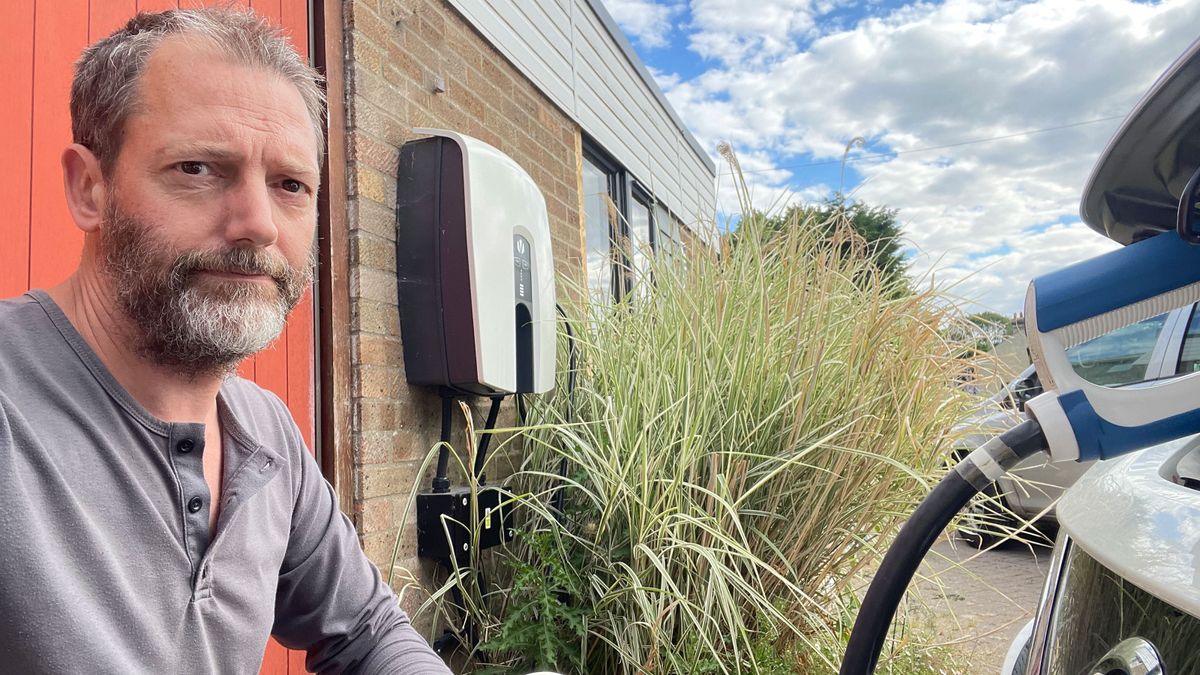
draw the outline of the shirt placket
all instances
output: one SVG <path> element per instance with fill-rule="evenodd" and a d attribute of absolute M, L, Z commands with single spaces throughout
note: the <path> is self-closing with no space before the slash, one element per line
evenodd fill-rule
<path fill-rule="evenodd" d="M 284 463 L 281 455 L 261 445 L 247 445 L 228 435 L 224 435 L 225 451 L 224 461 L 233 469 L 225 471 L 220 498 L 221 507 L 215 534 L 199 563 L 199 575 L 193 588 L 193 597 L 197 599 L 211 596 L 215 576 L 213 558 L 245 504 L 279 473 Z"/>
<path fill-rule="evenodd" d="M 168 451 L 179 489 L 177 506 L 182 525 L 183 541 L 191 567 L 190 572 L 194 582 L 198 580 L 199 566 L 209 545 L 209 527 L 210 491 L 204 477 L 203 456 L 205 445 L 203 424 L 187 423 L 175 423 L 170 425 L 168 440 Z"/>

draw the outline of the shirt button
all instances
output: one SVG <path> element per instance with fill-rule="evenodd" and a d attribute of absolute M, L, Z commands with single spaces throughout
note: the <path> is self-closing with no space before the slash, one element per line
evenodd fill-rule
<path fill-rule="evenodd" d="M 203 503 L 201 497 L 193 497 L 188 503 L 187 507 L 188 507 L 189 512 L 194 513 L 198 512 L 202 507 Z"/>
<path fill-rule="evenodd" d="M 187 453 L 191 452 L 194 448 L 194 441 L 189 438 L 184 438 L 177 443 L 177 450 L 182 453 Z"/>

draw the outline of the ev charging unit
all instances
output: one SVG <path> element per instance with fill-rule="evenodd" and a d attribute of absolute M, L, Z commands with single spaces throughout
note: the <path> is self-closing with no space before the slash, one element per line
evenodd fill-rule
<path fill-rule="evenodd" d="M 1075 371 L 1067 356 L 1067 349 L 1111 331 L 1200 300 L 1200 246 L 1188 242 L 1177 232 L 1169 231 L 1032 280 L 1025 303 L 1027 333 L 1032 357 L 1046 391 L 1026 403 L 1027 412 L 1040 423 L 1053 461 L 1108 459 L 1200 431 L 1200 373 L 1193 373 L 1139 387 L 1112 388 L 1088 382 Z"/>
<path fill-rule="evenodd" d="M 413 129 L 427 136 L 404 144 L 399 153 L 396 218 L 397 287 L 406 376 L 409 383 L 437 387 L 442 397 L 442 445 L 432 489 L 417 495 L 418 555 L 449 567 L 467 561 L 477 551 L 513 538 L 509 493 L 501 486 L 484 486 L 483 466 L 490 434 L 484 433 L 476 449 L 475 488 L 465 485 L 452 488 L 448 477 L 449 441 L 455 398 L 486 396 L 493 401 L 485 431 L 495 426 L 501 400 L 508 395 L 546 392 L 554 388 L 557 332 L 553 260 L 546 203 L 534 181 L 512 158 L 488 144 L 457 132 L 435 129 Z"/>
<path fill-rule="evenodd" d="M 533 180 L 514 160 L 485 142 L 447 130 L 413 129 L 430 136 L 404 144 L 400 151 L 397 188 L 397 274 L 401 326 L 407 378 L 410 383 L 443 387 L 466 394 L 483 395 L 546 392 L 553 388 L 556 352 L 554 271 L 546 202 Z"/>

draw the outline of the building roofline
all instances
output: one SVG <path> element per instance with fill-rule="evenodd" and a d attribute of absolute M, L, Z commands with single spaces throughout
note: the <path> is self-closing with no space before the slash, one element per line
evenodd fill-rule
<path fill-rule="evenodd" d="M 698 157 L 712 173 L 716 175 L 716 165 L 681 119 L 641 60 L 623 32 L 617 25 L 600 0 L 585 0 L 599 18 L 611 36 L 623 52 L 626 58 L 635 69 L 643 81 L 666 111 Z"/>

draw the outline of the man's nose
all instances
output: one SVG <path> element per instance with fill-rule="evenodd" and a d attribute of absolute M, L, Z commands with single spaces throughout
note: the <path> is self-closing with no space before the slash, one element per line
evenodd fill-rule
<path fill-rule="evenodd" d="M 275 223 L 273 207 L 268 186 L 262 181 L 248 178 L 232 185 L 227 195 L 227 219 L 225 235 L 228 242 L 236 246 L 246 247 L 250 246 L 262 248 L 274 244 L 278 237 L 278 229 Z"/>

